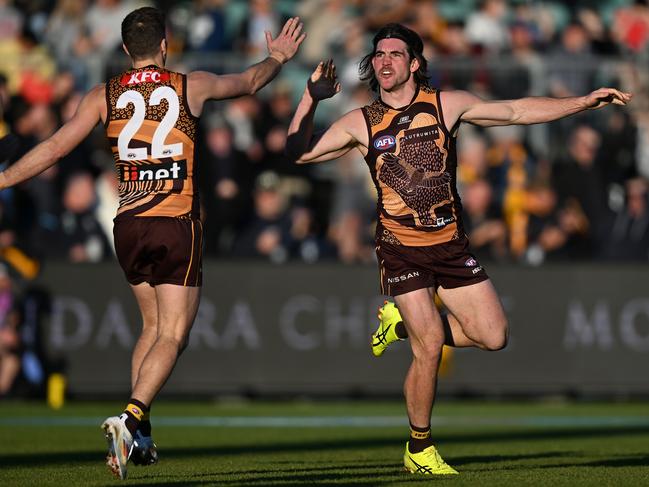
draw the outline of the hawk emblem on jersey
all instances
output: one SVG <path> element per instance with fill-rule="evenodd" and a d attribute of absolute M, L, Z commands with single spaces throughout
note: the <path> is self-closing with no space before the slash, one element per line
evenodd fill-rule
<path fill-rule="evenodd" d="M 446 171 L 445 158 L 435 141 L 440 137 L 438 126 L 430 121 L 428 116 L 421 114 L 416 116 L 409 127 L 399 132 L 396 138 L 397 142 L 397 147 L 395 151 L 381 154 L 378 159 L 380 161 L 379 180 L 393 190 L 401 198 L 405 205 L 415 212 L 421 225 L 434 227 L 445 226 L 439 224 L 441 219 L 436 216 L 435 209 L 452 202 L 451 185 L 451 175 Z"/>

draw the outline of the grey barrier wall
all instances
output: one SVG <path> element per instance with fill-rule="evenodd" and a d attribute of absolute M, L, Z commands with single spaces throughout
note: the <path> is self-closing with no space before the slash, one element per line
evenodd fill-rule
<path fill-rule="evenodd" d="M 169 394 L 275 393 L 320 394 L 398 394 L 411 357 L 407 342 L 397 343 L 380 358 L 372 357 L 369 346 L 370 333 L 376 328 L 376 310 L 385 298 L 378 293 L 377 271 L 372 267 L 352 267 L 335 264 L 274 266 L 249 263 L 206 262 L 204 269 L 204 286 L 201 306 L 186 350 L 163 392 Z M 488 352 L 471 349 L 446 350 L 439 388 L 440 394 L 541 394 L 568 393 L 648 394 L 649 382 L 646 373 L 649 362 L 649 268 L 645 265 L 620 267 L 575 265 L 535 269 L 491 266 L 487 268 L 506 306 L 511 325 L 510 344 L 504 351 Z M 41 283 L 50 290 L 53 300 L 52 312 L 43 332 L 49 355 L 65 359 L 69 390 L 83 395 L 129 393 L 130 355 L 140 328 L 136 303 L 116 264 L 86 266 L 54 264 L 45 269 Z"/>

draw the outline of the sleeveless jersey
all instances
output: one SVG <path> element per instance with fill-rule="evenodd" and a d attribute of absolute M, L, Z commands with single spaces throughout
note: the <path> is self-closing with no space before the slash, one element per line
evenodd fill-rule
<path fill-rule="evenodd" d="M 199 217 L 199 204 L 194 163 L 195 142 L 198 119 L 191 114 L 187 101 L 187 80 L 184 74 L 174 72 L 153 65 L 130 70 L 110 79 L 106 85 L 107 117 L 105 127 L 114 157 L 119 181 L 119 204 L 117 215 L 145 217 L 177 217 L 184 216 L 194 218 Z"/>
<path fill-rule="evenodd" d="M 456 187 L 456 139 L 450 135 L 444 124 L 439 92 L 426 85 L 421 85 L 418 89 L 413 100 L 408 106 L 398 109 L 390 107 L 379 99 L 362 108 L 369 132 L 368 152 L 365 159 L 369 167 L 378 195 L 377 209 L 378 213 L 377 238 L 391 243 L 412 246 L 430 246 L 450 241 L 463 235 L 460 200 Z"/>

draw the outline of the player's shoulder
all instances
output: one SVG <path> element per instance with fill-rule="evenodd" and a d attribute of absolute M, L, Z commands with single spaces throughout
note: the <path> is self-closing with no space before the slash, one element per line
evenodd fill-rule
<path fill-rule="evenodd" d="M 198 70 L 196 71 L 192 71 L 186 74 L 188 83 L 195 84 L 213 83 L 219 76 L 211 72 Z"/>
<path fill-rule="evenodd" d="M 482 100 L 475 94 L 465 90 L 440 90 L 440 99 L 443 105 L 456 106 L 460 106 L 471 105 Z"/>
<path fill-rule="evenodd" d="M 337 121 L 338 124 L 347 128 L 353 128 L 363 126 L 364 128 L 365 122 L 365 117 L 363 113 L 363 108 L 356 108 L 342 115 Z"/>
<path fill-rule="evenodd" d="M 97 103 L 103 103 L 106 98 L 106 83 L 100 83 L 89 89 L 85 96 L 85 99 L 90 102 Z"/>

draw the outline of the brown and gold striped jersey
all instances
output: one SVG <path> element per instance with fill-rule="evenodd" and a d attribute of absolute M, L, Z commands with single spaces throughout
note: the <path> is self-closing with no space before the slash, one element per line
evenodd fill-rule
<path fill-rule="evenodd" d="M 393 243 L 411 246 L 426 246 L 439 244 L 458 238 L 463 232 L 461 221 L 461 203 L 456 187 L 456 140 L 448 131 L 444 123 L 438 90 L 422 84 L 418 89 L 411 103 L 405 107 L 396 109 L 387 105 L 378 98 L 371 104 L 362 108 L 369 132 L 368 152 L 365 158 L 378 192 L 378 220 L 377 238 Z"/>
<path fill-rule="evenodd" d="M 195 166 L 195 142 L 198 119 L 191 114 L 187 101 L 187 80 L 184 74 L 169 71 L 154 65 L 132 69 L 110 79 L 106 86 L 107 116 L 105 127 L 115 160 L 119 181 L 119 202 L 118 215 L 147 217 L 152 216 L 183 217 L 199 217 L 199 206 Z"/>

